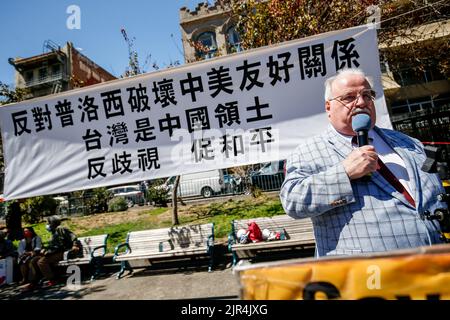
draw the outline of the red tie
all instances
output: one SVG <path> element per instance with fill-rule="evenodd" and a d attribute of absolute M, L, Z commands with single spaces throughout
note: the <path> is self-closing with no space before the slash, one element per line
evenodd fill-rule
<path fill-rule="evenodd" d="M 381 160 L 382 159 L 378 158 L 378 163 L 379 167 L 377 170 L 398 192 L 402 193 L 410 204 L 415 207 L 415 202 L 414 200 L 405 188 L 397 178 Z M 356 146 L 358 146 L 357 139 L 356 135 L 352 139 L 352 144 Z M 370 174 L 369 176 L 361 177 L 370 180 Z M 369 138 L 370 142 L 373 139 Z"/>
<path fill-rule="evenodd" d="M 377 170 L 398 192 L 402 193 L 410 204 L 415 207 L 415 202 L 414 200 L 402 184 L 389 169 L 378 157 L 378 163 L 379 167 Z"/>

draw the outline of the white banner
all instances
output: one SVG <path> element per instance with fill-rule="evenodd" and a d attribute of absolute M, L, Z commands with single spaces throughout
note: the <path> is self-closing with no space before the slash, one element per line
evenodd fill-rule
<path fill-rule="evenodd" d="M 324 80 L 343 68 L 359 67 L 373 78 L 376 92 L 377 126 L 391 127 L 382 89 L 376 33 L 375 29 L 361 26 L 258 49 L 174 68 L 119 80 L 6 106 L 0 108 L 0 119 L 6 168 L 4 195 L 7 200 L 47 194 L 52 194 L 139 181 L 207 170 L 284 159 L 302 140 L 324 131 L 328 123 L 324 108 Z"/>

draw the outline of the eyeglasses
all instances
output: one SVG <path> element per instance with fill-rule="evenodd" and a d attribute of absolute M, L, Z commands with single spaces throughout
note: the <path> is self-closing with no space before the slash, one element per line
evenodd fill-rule
<path fill-rule="evenodd" d="M 354 93 L 350 93 L 339 96 L 328 100 L 329 101 L 337 100 L 339 102 L 345 105 L 346 106 L 353 103 L 359 99 L 361 96 L 365 102 L 372 102 L 374 101 L 376 96 L 376 92 L 373 90 L 369 89 L 365 89 L 360 91 L 360 92 L 356 94 Z"/>

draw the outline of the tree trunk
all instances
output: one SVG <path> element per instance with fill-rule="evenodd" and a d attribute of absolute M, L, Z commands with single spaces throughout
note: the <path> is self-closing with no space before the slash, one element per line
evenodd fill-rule
<path fill-rule="evenodd" d="M 6 227 L 8 231 L 8 239 L 12 241 L 19 240 L 23 239 L 22 222 L 22 213 L 19 202 L 16 200 L 11 203 L 8 208 L 5 218 Z"/>
<path fill-rule="evenodd" d="M 175 180 L 174 185 L 172 192 L 172 225 L 178 225 L 179 223 L 178 216 L 177 205 L 178 201 L 177 196 L 178 187 L 180 179 L 180 176 L 177 176 Z"/>

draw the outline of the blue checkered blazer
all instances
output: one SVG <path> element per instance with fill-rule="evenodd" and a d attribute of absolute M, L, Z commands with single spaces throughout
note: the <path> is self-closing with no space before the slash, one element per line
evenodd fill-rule
<path fill-rule="evenodd" d="M 422 218 L 424 211 L 429 210 L 433 212 L 437 208 L 446 208 L 445 204 L 437 201 L 436 196 L 444 191 L 442 184 L 437 175 L 423 172 L 421 167 L 426 158 L 421 142 L 399 132 L 386 129 L 373 128 L 404 160 L 411 180 L 411 192 L 416 204 L 415 208 L 388 182 L 377 172 L 373 173 L 370 181 L 350 181 L 344 169 L 342 162 L 352 150 L 351 144 L 331 127 L 323 134 L 309 139 L 295 149 L 287 161 L 287 171 L 285 180 L 281 188 L 280 196 L 283 207 L 287 214 L 295 218 L 312 218 L 316 243 L 316 256 L 366 253 L 414 247 L 439 243 L 439 225 Z"/>

